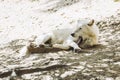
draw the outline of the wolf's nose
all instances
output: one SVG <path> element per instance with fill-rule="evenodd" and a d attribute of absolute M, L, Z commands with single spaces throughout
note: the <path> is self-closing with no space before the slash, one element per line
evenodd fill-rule
<path fill-rule="evenodd" d="M 74 37 L 76 35 L 73 33 L 70 35 Z"/>

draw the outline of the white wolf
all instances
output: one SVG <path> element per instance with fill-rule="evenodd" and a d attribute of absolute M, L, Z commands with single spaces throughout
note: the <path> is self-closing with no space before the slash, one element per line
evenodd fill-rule
<path fill-rule="evenodd" d="M 81 49 L 78 44 L 80 40 L 79 40 L 81 36 L 83 43 L 84 41 L 83 46 L 87 45 L 88 46 L 92 46 L 98 44 L 98 36 L 99 32 L 98 27 L 94 24 L 94 20 L 78 20 L 77 22 L 77 26 L 71 29 L 63 29 L 53 30 L 52 32 L 41 35 L 37 37 L 33 43 L 38 46 L 43 45 L 47 44 L 45 43 L 49 41 L 51 42 L 49 43 L 53 46 L 52 47 L 64 49 L 68 49 L 72 47 L 74 50 L 74 51 L 78 50 L 76 51 L 80 51 Z M 31 45 L 27 45 L 20 51 L 24 54 L 27 54 L 29 52 L 28 49 L 28 47 Z"/>

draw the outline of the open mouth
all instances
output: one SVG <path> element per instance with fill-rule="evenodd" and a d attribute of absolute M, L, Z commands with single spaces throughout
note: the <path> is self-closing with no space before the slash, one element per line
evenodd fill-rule
<path fill-rule="evenodd" d="M 83 41 L 83 40 L 82 36 L 79 36 L 78 40 L 76 42 L 79 46 Z"/>

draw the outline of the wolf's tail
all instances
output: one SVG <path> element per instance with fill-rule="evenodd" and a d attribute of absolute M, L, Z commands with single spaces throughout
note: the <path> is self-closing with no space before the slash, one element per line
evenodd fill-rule
<path fill-rule="evenodd" d="M 28 48 L 30 46 L 24 46 L 19 52 L 19 53 L 18 57 L 21 58 L 21 57 L 25 57 L 25 56 L 30 54 L 30 52 Z"/>

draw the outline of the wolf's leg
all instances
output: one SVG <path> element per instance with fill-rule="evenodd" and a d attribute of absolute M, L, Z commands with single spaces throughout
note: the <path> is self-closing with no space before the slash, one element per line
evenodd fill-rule
<path fill-rule="evenodd" d="M 35 43 L 37 46 L 38 48 L 40 45 L 44 45 L 45 43 L 46 42 L 52 38 L 52 35 L 50 34 L 46 34 L 44 35 L 40 35 L 37 39 L 36 37 Z"/>
<path fill-rule="evenodd" d="M 74 52 L 79 52 L 81 49 L 76 43 L 71 40 L 68 40 L 66 41 L 62 44 L 54 44 L 53 47 L 62 49 L 66 49 L 66 50 L 70 48 L 71 46 L 74 50 Z"/>
<path fill-rule="evenodd" d="M 62 44 L 54 44 L 53 47 L 56 48 L 65 49 L 66 50 L 70 48 L 68 45 Z"/>
<path fill-rule="evenodd" d="M 64 43 L 67 45 L 73 48 L 74 52 L 78 52 L 82 49 L 78 46 L 78 44 L 71 40 L 68 40 Z"/>

